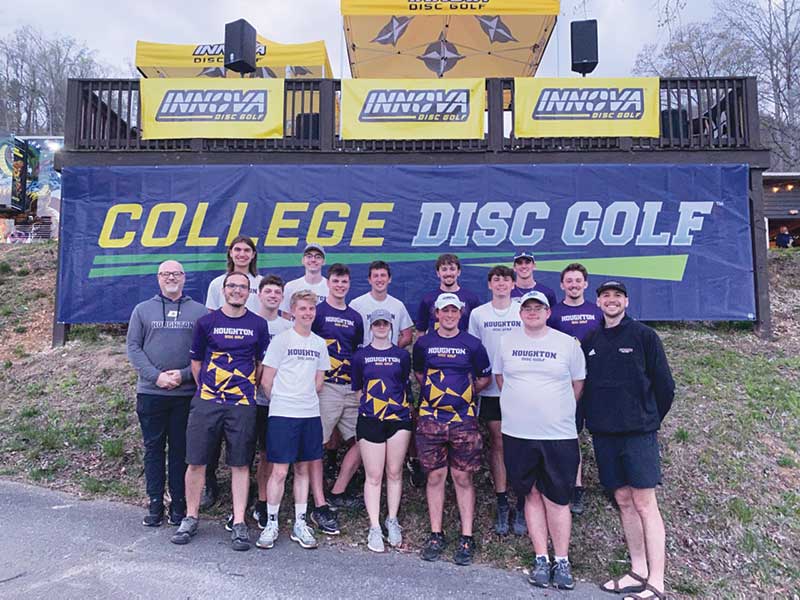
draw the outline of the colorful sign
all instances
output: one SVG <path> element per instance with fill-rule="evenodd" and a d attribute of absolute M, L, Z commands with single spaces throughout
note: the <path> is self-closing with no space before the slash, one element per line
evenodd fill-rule
<path fill-rule="evenodd" d="M 593 78 L 516 78 L 514 93 L 514 133 L 517 138 L 570 137 L 660 137 L 659 78 L 617 78 L 613 79 Z"/>
<path fill-rule="evenodd" d="M 220 138 L 238 138 L 255 139 L 283 137 L 284 82 L 280 80 L 249 79 L 227 80 L 203 80 L 187 79 L 161 79 L 141 80 L 143 139 Z"/>
<path fill-rule="evenodd" d="M 484 79 L 418 80 L 388 80 L 342 80 L 341 139 L 484 139 L 484 118 L 486 98 Z"/>
<path fill-rule="evenodd" d="M 534 252 L 537 260 L 536 280 L 558 291 L 560 270 L 572 262 L 582 262 L 590 272 L 590 293 L 604 278 L 622 279 L 630 291 L 631 315 L 650 320 L 753 320 L 755 313 L 747 165 L 495 165 L 427 166 L 295 165 L 244 166 L 65 167 L 60 255 L 58 321 L 69 322 L 126 322 L 134 305 L 157 291 L 156 268 L 163 259 L 180 259 L 187 274 L 187 293 L 202 302 L 210 281 L 226 269 L 226 245 L 239 234 L 252 236 L 257 246 L 260 273 L 276 273 L 288 280 L 302 276 L 301 255 L 305 243 L 318 243 L 327 249 L 327 263 L 344 262 L 353 269 L 351 298 L 367 291 L 367 265 L 378 258 L 392 265 L 391 293 L 404 301 L 413 315 L 423 294 L 438 287 L 433 265 L 438 254 L 454 251 L 462 260 L 461 284 L 488 300 L 486 273 L 493 264 L 510 264 L 517 248 Z"/>
<path fill-rule="evenodd" d="M 344 16 L 419 15 L 431 14 L 442 15 L 472 15 L 476 14 L 497 15 L 558 15 L 560 8 L 560 0 L 341 0 L 341 11 Z"/>

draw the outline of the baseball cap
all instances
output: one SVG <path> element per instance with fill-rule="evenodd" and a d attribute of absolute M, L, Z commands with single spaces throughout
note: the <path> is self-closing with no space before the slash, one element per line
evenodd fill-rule
<path fill-rule="evenodd" d="M 388 310 L 384 309 L 377 309 L 368 315 L 368 318 L 370 326 L 378 321 L 385 321 L 392 325 L 392 314 Z"/>
<path fill-rule="evenodd" d="M 459 298 L 456 294 L 450 293 L 441 293 L 437 298 L 435 302 L 435 309 L 442 309 L 448 306 L 454 306 L 460 309 L 464 307 L 464 304 Z"/>
<path fill-rule="evenodd" d="M 529 300 L 533 300 L 538 302 L 549 308 L 550 308 L 549 302 L 546 296 L 541 292 L 535 290 L 525 293 L 520 299 L 520 304 L 523 305 Z"/>
<path fill-rule="evenodd" d="M 319 251 L 324 257 L 326 254 L 324 248 L 318 244 L 314 243 L 310 243 L 305 246 L 303 253 L 304 255 L 312 251 Z"/>
<path fill-rule="evenodd" d="M 521 250 L 522 251 L 517 251 L 517 252 L 514 256 L 513 260 L 515 261 L 522 258 L 527 258 L 534 262 L 535 262 L 535 259 L 533 253 L 527 251 Z"/>
<path fill-rule="evenodd" d="M 626 287 L 622 282 L 614 280 L 609 280 L 600 285 L 597 289 L 596 292 L 598 296 L 603 292 L 611 289 L 616 290 L 622 293 L 627 297 L 628 295 Z"/>

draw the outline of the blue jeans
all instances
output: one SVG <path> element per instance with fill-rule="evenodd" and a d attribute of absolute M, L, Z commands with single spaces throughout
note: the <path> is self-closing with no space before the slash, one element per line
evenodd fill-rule
<path fill-rule="evenodd" d="M 137 394 L 137 413 L 141 426 L 144 444 L 144 467 L 147 495 L 151 498 L 163 497 L 165 489 L 165 448 L 168 444 L 168 469 L 170 494 L 173 500 L 185 500 L 185 477 L 186 432 L 191 396 L 173 396 Z"/>

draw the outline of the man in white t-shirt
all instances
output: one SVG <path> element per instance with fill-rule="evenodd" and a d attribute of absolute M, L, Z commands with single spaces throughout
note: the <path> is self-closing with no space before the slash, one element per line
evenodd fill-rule
<path fill-rule="evenodd" d="M 369 265 L 368 280 L 371 287 L 370 291 L 352 300 L 350 306 L 362 315 L 364 322 L 364 346 L 371 344 L 372 336 L 369 324 L 369 315 L 376 310 L 381 309 L 389 312 L 392 317 L 392 331 L 391 335 L 392 343 L 402 348 L 411 344 L 413 333 L 413 322 L 406 308 L 402 302 L 388 293 L 388 287 L 391 282 L 391 270 L 389 264 L 381 260 L 376 260 Z"/>
<path fill-rule="evenodd" d="M 531 291 L 522 296 L 519 307 L 523 328 L 509 333 L 502 338 L 493 361 L 493 371 L 501 391 L 500 399 L 505 463 L 508 477 L 517 494 L 526 496 L 525 509 L 529 534 L 536 556 L 527 581 L 538 587 L 574 588 L 568 554 L 571 526 L 571 513 L 569 509 L 579 462 L 579 452 L 575 420 L 576 402 L 582 391 L 586 373 L 585 360 L 579 342 L 574 338 L 545 325 L 551 313 L 548 298 L 540 291 Z M 551 568 L 548 551 L 548 533 L 553 543 L 555 560 Z"/>
<path fill-rule="evenodd" d="M 257 247 L 249 236 L 237 236 L 229 245 L 227 255 L 227 268 L 226 273 L 219 276 L 210 282 L 207 293 L 205 306 L 210 310 L 216 310 L 222 307 L 224 300 L 222 289 L 222 285 L 225 277 L 228 273 L 237 272 L 245 274 L 250 282 L 250 288 L 248 298 L 245 305 L 248 310 L 257 313 L 261 308 L 258 296 L 258 288 L 261 278 L 257 269 Z"/>
<path fill-rule="evenodd" d="M 519 305 L 511 300 L 511 292 L 514 286 L 514 270 L 505 266 L 494 266 L 488 273 L 488 287 L 492 294 L 492 300 L 476 308 L 471 312 L 469 322 L 469 333 L 481 340 L 491 360 L 499 347 L 500 339 L 511 331 L 520 329 Z M 510 511 L 507 492 L 507 481 L 503 455 L 500 402 L 500 391 L 493 379 L 488 387 L 483 390 L 480 397 L 479 418 L 486 424 L 490 439 L 489 466 L 493 479 L 497 502 L 496 513 L 495 530 L 498 535 L 507 535 L 509 531 Z M 521 516 L 521 536 L 525 533 L 524 515 Z"/>
<path fill-rule="evenodd" d="M 325 371 L 332 368 L 325 341 L 310 330 L 316 314 L 316 298 L 313 292 L 303 290 L 293 294 L 289 304 L 294 318 L 293 328 L 278 335 L 271 342 L 264 360 L 264 369 L 261 382 L 264 393 L 270 400 L 270 410 L 267 445 L 267 457 L 273 468 L 267 484 L 267 523 L 256 545 L 260 548 L 271 548 L 278 536 L 278 515 L 289 465 L 294 464 L 294 482 L 295 520 L 291 538 L 305 548 L 314 548 L 318 545 L 312 531 L 306 522 L 310 464 L 322 458 L 322 426 L 320 416 L 318 392 L 322 387 Z"/>
<path fill-rule="evenodd" d="M 244 306 L 253 313 L 258 313 L 262 307 L 258 297 L 259 285 L 262 278 L 257 269 L 257 247 L 250 236 L 240 235 L 233 239 L 228 247 L 226 272 L 211 281 L 208 288 L 205 305 L 211 311 L 219 309 L 224 305 L 223 284 L 228 273 L 236 272 L 244 274 L 249 280 L 249 293 Z M 221 451 L 221 441 L 212 451 L 209 456 L 206 471 L 206 480 L 201 501 L 201 509 L 206 510 L 215 505 L 220 494 L 216 475 Z M 230 528 L 232 522 L 229 518 L 226 528 Z"/>
<path fill-rule="evenodd" d="M 285 285 L 283 302 L 280 308 L 284 313 L 290 313 L 290 300 L 295 292 L 308 289 L 316 294 L 318 304 L 325 300 L 329 292 L 327 279 L 322 274 L 322 269 L 325 264 L 325 250 L 318 244 L 309 242 L 303 250 L 302 263 L 305 269 L 304 276 L 290 281 Z"/>
<path fill-rule="evenodd" d="M 269 411 L 269 400 L 259 386 L 256 397 L 257 423 L 257 450 L 259 458 L 256 474 L 256 478 L 258 490 L 258 498 L 254 505 L 252 516 L 262 530 L 266 526 L 267 518 L 267 483 L 271 468 L 266 455 L 267 426 Z M 259 298 L 261 305 L 259 315 L 267 321 L 270 341 L 277 335 L 293 327 L 292 321 L 280 315 L 279 307 L 283 299 L 284 293 L 284 281 L 276 275 L 268 275 L 261 280 L 259 287 Z"/>

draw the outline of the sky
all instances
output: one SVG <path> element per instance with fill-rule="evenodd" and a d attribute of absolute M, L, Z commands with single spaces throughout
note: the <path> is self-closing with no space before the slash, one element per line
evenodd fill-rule
<path fill-rule="evenodd" d="M 224 23 L 245 17 L 264 37 L 280 43 L 296 43 L 324 39 L 335 76 L 341 76 L 343 62 L 348 76 L 339 0 L 226 0 L 222 2 L 202 0 L 27 0 L 23 3 L 0 3 L 0 38 L 22 25 L 30 25 L 48 33 L 73 37 L 97 51 L 97 58 L 120 76 L 131 76 L 137 40 L 168 43 L 211 43 L 224 41 Z M 562 0 L 559 20 L 539 71 L 540 76 L 571 76 L 569 22 L 586 18 L 598 20 L 599 64 L 593 76 L 629 76 L 637 54 L 646 43 L 668 39 L 668 30 L 658 27 L 658 7 L 661 0 Z M 712 0 L 691 0 L 680 16 L 685 23 L 710 19 L 713 15 Z"/>

